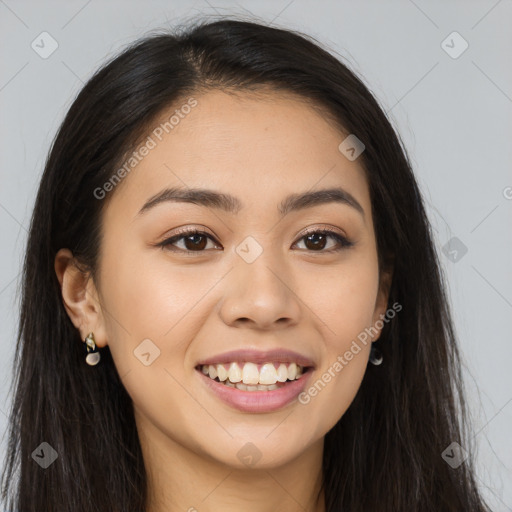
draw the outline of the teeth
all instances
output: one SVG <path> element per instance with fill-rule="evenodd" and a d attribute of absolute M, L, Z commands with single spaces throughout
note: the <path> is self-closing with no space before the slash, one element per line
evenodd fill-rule
<path fill-rule="evenodd" d="M 224 366 L 222 365 L 217 365 L 216 370 L 217 368 L 217 376 L 221 382 L 226 381 L 226 380 L 228 377 L 228 373 Z"/>
<path fill-rule="evenodd" d="M 277 381 L 280 382 L 285 382 L 288 378 L 288 370 L 285 364 L 280 364 L 277 371 Z"/>
<path fill-rule="evenodd" d="M 226 385 L 230 385 L 230 387 L 234 387 L 240 390 L 245 391 L 271 391 L 279 388 L 276 384 L 271 385 L 247 385 L 242 383 L 232 384 L 228 382 L 227 380 Z"/>
<path fill-rule="evenodd" d="M 295 380 L 295 378 L 297 374 L 297 366 L 295 363 L 291 363 L 288 367 L 288 379 L 291 380 Z M 211 377 L 211 372 L 210 375 Z"/>
<path fill-rule="evenodd" d="M 241 381 L 242 379 L 242 373 L 238 364 L 234 362 L 233 364 L 232 362 L 229 368 L 228 375 L 229 380 L 233 383 L 237 383 Z"/>
<path fill-rule="evenodd" d="M 259 384 L 275 384 L 277 381 L 277 373 L 275 367 L 272 363 L 265 363 L 262 367 L 259 373 Z"/>
<path fill-rule="evenodd" d="M 243 377 L 242 379 L 244 384 L 258 384 L 259 380 L 259 373 L 257 365 L 253 363 L 245 363 L 242 373 Z"/>
<path fill-rule="evenodd" d="M 244 363 L 242 367 L 238 363 L 234 362 L 229 364 L 228 370 L 224 364 L 212 365 L 202 365 L 201 369 L 202 373 L 214 380 L 217 378 L 220 382 L 224 382 L 228 385 L 233 385 L 237 384 L 238 389 L 247 390 L 258 390 L 262 385 L 265 391 L 278 383 L 282 383 L 298 379 L 302 376 L 303 368 L 295 363 L 286 364 L 281 362 L 277 368 L 273 363 L 264 363 L 259 370 L 257 364 L 249 362 Z"/>

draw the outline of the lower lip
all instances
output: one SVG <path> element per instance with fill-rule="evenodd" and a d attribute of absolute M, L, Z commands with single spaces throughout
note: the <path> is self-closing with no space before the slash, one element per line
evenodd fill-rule
<path fill-rule="evenodd" d="M 236 388 L 232 388 L 214 380 L 203 374 L 200 370 L 196 370 L 201 378 L 214 393 L 223 401 L 229 405 L 243 412 L 258 413 L 272 412 L 281 409 L 296 399 L 306 386 L 306 381 L 308 381 L 313 369 L 310 369 L 297 380 L 291 381 L 282 387 L 271 391 L 243 391 Z"/>

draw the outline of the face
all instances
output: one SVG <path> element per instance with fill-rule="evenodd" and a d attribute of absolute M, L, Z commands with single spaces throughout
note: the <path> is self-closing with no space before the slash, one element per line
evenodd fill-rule
<path fill-rule="evenodd" d="M 368 184 L 358 160 L 350 161 L 337 148 L 346 135 L 305 102 L 273 93 L 257 97 L 248 93 L 228 94 L 216 91 L 193 96 L 197 101 L 168 133 L 151 132 L 146 140 L 149 151 L 110 193 L 103 219 L 103 238 L 97 283 L 91 291 L 100 306 L 90 325 L 99 346 L 109 345 L 117 369 L 134 404 L 139 433 L 146 438 L 163 440 L 198 455 L 234 467 L 242 467 L 241 449 L 258 451 L 260 468 L 287 463 L 321 440 L 351 405 L 366 370 L 372 337 L 364 345 L 357 338 L 384 314 L 387 300 L 379 273 Z M 227 385 L 226 379 L 261 387 L 254 392 Z M 167 121 L 178 105 L 161 117 Z M 336 190 L 328 196 L 320 191 Z"/>

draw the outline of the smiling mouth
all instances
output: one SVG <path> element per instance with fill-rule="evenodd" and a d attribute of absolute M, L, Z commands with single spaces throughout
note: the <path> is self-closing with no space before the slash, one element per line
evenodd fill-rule
<path fill-rule="evenodd" d="M 268 362 L 260 365 L 250 362 L 241 363 L 235 362 L 224 364 L 200 365 L 195 368 L 207 377 L 223 385 L 243 391 L 272 391 L 284 387 L 289 383 L 299 379 L 312 368 L 306 367 L 293 363 Z"/>

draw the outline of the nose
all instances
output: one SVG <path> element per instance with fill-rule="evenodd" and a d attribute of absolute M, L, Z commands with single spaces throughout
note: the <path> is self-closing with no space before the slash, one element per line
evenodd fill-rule
<path fill-rule="evenodd" d="M 242 327 L 263 330 L 270 330 L 284 328 L 294 325 L 299 322 L 302 309 L 297 287 L 290 273 L 281 266 L 277 267 L 274 260 L 269 257 L 264 257 L 265 252 L 252 263 L 248 263 L 242 260 L 237 261 L 234 268 L 229 274 L 224 286 L 224 292 L 219 314 L 225 324 L 234 327 Z"/>

